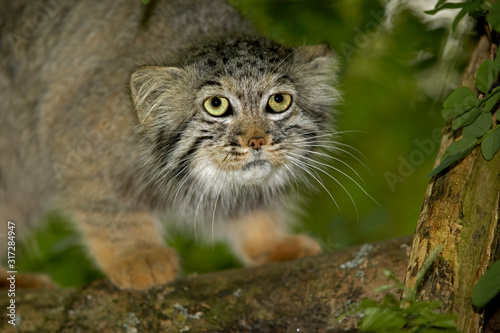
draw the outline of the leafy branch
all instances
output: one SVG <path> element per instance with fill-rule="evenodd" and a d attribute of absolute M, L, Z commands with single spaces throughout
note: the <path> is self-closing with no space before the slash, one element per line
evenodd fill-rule
<path fill-rule="evenodd" d="M 498 113 L 493 117 L 498 107 L 497 105 L 500 100 L 500 86 L 495 81 L 500 71 L 500 57 L 496 57 L 493 61 L 489 59 L 485 60 L 479 67 L 476 74 L 476 87 L 479 92 L 479 96 L 470 88 L 462 87 L 455 90 L 447 97 L 443 104 L 442 116 L 446 120 L 452 120 L 452 127 L 454 131 L 463 128 L 463 135 L 461 139 L 449 145 L 442 157 L 440 164 L 429 173 L 428 177 L 432 177 L 445 169 L 455 162 L 467 156 L 476 146 L 481 145 L 482 156 L 487 160 L 491 160 L 500 149 L 500 132 L 498 123 L 500 119 Z M 434 9 L 426 12 L 432 15 L 442 10 L 461 8 L 452 25 L 453 30 L 460 20 L 466 15 L 476 18 L 485 17 L 489 32 L 492 29 L 500 32 L 500 2 L 492 3 L 488 0 L 470 1 L 459 3 L 448 2 L 447 0 L 439 0 Z"/>
<path fill-rule="evenodd" d="M 426 14 L 433 15 L 437 13 L 442 10 L 449 9 L 461 9 L 455 18 L 452 24 L 452 30 L 455 31 L 456 27 L 463 17 L 468 15 L 476 19 L 482 16 L 484 16 L 486 11 L 490 10 L 492 5 L 489 0 L 471 1 L 469 0 L 465 2 L 449 2 L 446 0 L 439 0 L 436 4 L 434 10 L 425 11 Z"/>

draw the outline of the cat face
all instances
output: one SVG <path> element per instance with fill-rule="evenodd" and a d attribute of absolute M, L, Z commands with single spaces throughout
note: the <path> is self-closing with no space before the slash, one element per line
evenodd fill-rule
<path fill-rule="evenodd" d="M 267 73 L 258 78 L 249 78 L 245 80 L 231 76 L 214 77 L 209 83 L 200 89 L 195 100 L 198 107 L 197 119 L 202 130 L 210 139 L 210 143 L 205 144 L 205 148 L 200 150 L 196 156 L 199 160 L 197 170 L 204 178 L 213 179 L 220 173 L 228 182 L 242 186 L 263 184 L 270 181 L 286 181 L 287 149 L 292 147 L 291 142 L 299 142 L 300 136 L 293 130 L 301 118 L 300 107 L 295 103 L 296 89 L 290 81 L 281 75 Z"/>
<path fill-rule="evenodd" d="M 197 183 L 201 185 L 200 190 L 216 193 L 223 191 L 237 193 L 246 189 L 270 191 L 286 187 L 292 179 L 298 178 L 315 145 L 315 139 L 331 129 L 331 108 L 338 95 L 332 84 L 335 79 L 333 60 L 327 47 L 321 45 L 296 49 L 288 49 L 262 38 L 248 39 L 233 38 L 188 49 L 176 62 L 161 66 L 140 67 L 131 77 L 131 90 L 141 128 L 149 139 L 153 148 L 152 152 L 158 161 L 160 175 L 171 180 L 176 179 L 177 185 Z"/>

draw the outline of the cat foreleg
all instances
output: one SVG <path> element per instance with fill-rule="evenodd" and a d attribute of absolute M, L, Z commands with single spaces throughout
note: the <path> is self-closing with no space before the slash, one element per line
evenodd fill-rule
<path fill-rule="evenodd" d="M 321 248 L 317 242 L 309 236 L 303 234 L 293 235 L 289 234 L 287 226 L 284 220 L 284 214 L 274 211 L 255 211 L 239 218 L 227 222 L 226 233 L 227 239 L 235 252 L 247 266 L 253 266 L 276 262 L 286 261 L 314 255 L 322 252 Z"/>
<path fill-rule="evenodd" d="M 179 270 L 179 260 L 176 252 L 172 249 L 165 246 L 160 229 L 157 225 L 155 216 L 148 212 L 138 211 L 105 211 L 77 210 L 75 216 L 92 256 L 103 271 L 117 288 L 143 290 L 159 284 L 163 284 L 175 279 Z"/>

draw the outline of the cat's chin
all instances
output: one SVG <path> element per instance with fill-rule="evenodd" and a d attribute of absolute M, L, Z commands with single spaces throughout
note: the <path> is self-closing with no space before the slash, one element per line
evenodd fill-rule
<path fill-rule="evenodd" d="M 236 174 L 237 181 L 243 184 L 260 184 L 267 181 L 273 172 L 273 168 L 269 161 L 263 160 L 256 160 L 248 163 L 235 172 Z"/>
<path fill-rule="evenodd" d="M 246 163 L 238 168 L 228 169 L 222 169 L 218 166 L 214 164 L 204 165 L 199 164 L 199 168 L 193 172 L 198 175 L 200 183 L 210 187 L 215 193 L 220 192 L 223 188 L 230 189 L 228 188 L 236 189 L 251 188 L 255 189 L 259 187 L 265 188 L 274 187 L 283 187 L 288 180 L 285 170 L 279 167 L 273 166 L 271 162 L 265 159 L 258 159 Z"/>
<path fill-rule="evenodd" d="M 269 161 L 262 159 L 249 162 L 238 168 L 221 172 L 221 170 L 214 166 L 215 167 L 204 168 L 202 173 L 203 175 L 202 179 L 211 179 L 211 185 L 213 185 L 213 180 L 217 179 L 226 185 L 226 186 L 231 184 L 239 186 L 251 186 L 270 185 L 270 183 L 274 183 L 274 179 L 277 171 L 275 167 L 273 167 Z"/>

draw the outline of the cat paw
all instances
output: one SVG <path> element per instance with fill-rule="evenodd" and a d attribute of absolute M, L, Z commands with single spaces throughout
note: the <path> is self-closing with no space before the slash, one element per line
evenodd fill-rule
<path fill-rule="evenodd" d="M 15 276 L 15 284 L 17 288 L 42 289 L 53 289 L 57 287 L 48 276 L 44 274 L 30 273 L 20 273 Z M 7 273 L 6 269 L 0 268 L 0 289 L 10 289 L 10 280 L 8 280 L 12 275 Z"/>
<path fill-rule="evenodd" d="M 267 249 L 257 248 L 254 246 L 247 247 L 246 255 L 247 255 L 246 261 L 249 266 L 254 266 L 271 263 L 287 261 L 301 258 L 315 255 L 322 252 L 320 245 L 312 238 L 306 235 L 298 234 L 300 235 L 291 235 L 283 238 L 275 242 L 269 247 Z"/>
<path fill-rule="evenodd" d="M 299 234 L 301 235 L 292 235 L 285 238 L 279 241 L 272 250 L 269 256 L 269 262 L 279 262 L 292 260 L 315 255 L 322 252 L 320 245 L 312 238 L 306 235 Z"/>
<path fill-rule="evenodd" d="M 106 269 L 105 272 L 113 284 L 121 289 L 145 290 L 154 286 L 166 283 L 175 279 L 179 271 L 179 260 L 176 252 L 169 248 L 161 247 L 138 251 L 127 257 L 117 261 Z"/>

